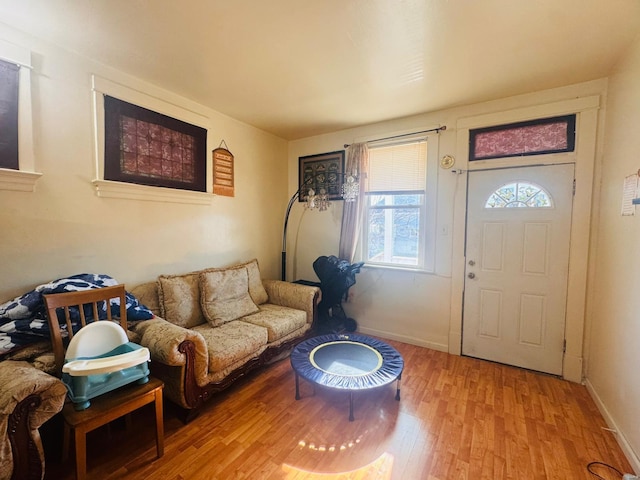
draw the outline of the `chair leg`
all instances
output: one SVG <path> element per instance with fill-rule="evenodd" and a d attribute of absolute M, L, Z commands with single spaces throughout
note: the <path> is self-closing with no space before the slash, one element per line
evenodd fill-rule
<path fill-rule="evenodd" d="M 86 480 L 86 433 L 81 429 L 76 428 L 74 431 L 75 448 L 76 460 L 76 480 Z"/>
<path fill-rule="evenodd" d="M 164 455 L 164 433 L 163 410 L 163 404 L 162 389 L 158 389 L 155 394 L 155 403 L 154 401 L 156 418 L 155 417 L 156 429 L 156 435 L 157 457 L 160 458 Z"/>

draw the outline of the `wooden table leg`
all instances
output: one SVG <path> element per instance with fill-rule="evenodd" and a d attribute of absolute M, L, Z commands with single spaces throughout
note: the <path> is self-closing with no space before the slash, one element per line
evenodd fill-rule
<path fill-rule="evenodd" d="M 76 462 L 76 480 L 86 480 L 86 433 L 83 429 L 77 428 L 74 431 L 75 450 Z"/>
<path fill-rule="evenodd" d="M 295 376 L 295 399 L 298 400 L 300 399 L 299 388 L 299 377 L 296 371 Z"/>
<path fill-rule="evenodd" d="M 164 433 L 163 410 L 163 406 L 162 387 L 161 389 L 156 390 L 155 397 L 155 402 L 154 402 L 156 418 L 155 420 L 156 424 L 156 435 L 157 457 L 160 458 L 164 455 Z"/>

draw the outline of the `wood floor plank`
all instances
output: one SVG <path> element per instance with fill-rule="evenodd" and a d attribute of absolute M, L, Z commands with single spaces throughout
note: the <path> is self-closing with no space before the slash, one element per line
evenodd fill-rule
<path fill-rule="evenodd" d="M 348 422 L 348 395 L 315 387 L 301 380 L 301 400 L 294 399 L 294 376 L 287 358 L 251 375 L 215 397 L 196 420 L 185 426 L 167 402 L 165 413 L 165 456 L 155 459 L 153 409 L 143 408 L 132 418 L 133 428 L 125 431 L 124 425 L 117 425 L 91 433 L 88 438 L 88 474 L 91 479 L 238 480 L 402 480 L 591 479 L 585 467 L 592 461 L 604 461 L 623 471 L 632 471 L 624 456 L 584 386 L 537 373 L 395 342 L 389 342 L 403 354 L 405 365 L 401 385 L 401 401 L 395 401 L 395 385 L 354 395 L 356 421 Z M 48 456 L 45 480 L 73 480 L 73 460 L 61 465 Z M 607 480 L 609 473 L 603 470 L 598 472 Z"/>

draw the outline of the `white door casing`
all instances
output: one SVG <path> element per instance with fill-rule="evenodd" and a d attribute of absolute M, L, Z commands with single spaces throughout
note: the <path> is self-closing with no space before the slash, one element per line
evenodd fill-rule
<path fill-rule="evenodd" d="M 536 104 L 521 104 L 516 101 L 498 105 L 494 110 L 458 119 L 450 133 L 455 135 L 456 169 L 446 171 L 447 175 L 455 175 L 455 184 L 452 229 L 452 272 L 448 352 L 455 355 L 462 354 L 463 309 L 464 305 L 467 186 L 467 172 L 493 168 L 571 163 L 575 165 L 576 188 L 573 205 L 565 335 L 566 345 L 562 377 L 573 382 L 582 382 L 584 378 L 583 362 L 588 353 L 585 349 L 584 338 L 589 335 L 589 325 L 587 319 L 589 314 L 588 301 L 592 288 L 587 281 L 592 275 L 593 262 L 591 242 L 593 199 L 597 191 L 594 187 L 597 178 L 596 165 L 599 132 L 603 127 L 603 118 L 599 113 L 602 93 L 606 91 L 605 85 L 598 84 L 584 91 L 572 91 L 570 96 L 541 96 Z M 549 155 L 514 157 L 468 162 L 470 129 L 576 113 L 576 151 Z"/>
<path fill-rule="evenodd" d="M 464 299 L 462 354 L 558 375 L 562 374 L 573 192 L 574 164 L 555 165 L 469 171 L 467 202 L 466 270 Z M 506 185 L 516 183 L 540 186 L 550 197 L 551 207 L 530 206 L 518 208 L 490 208 L 485 205 L 493 192 Z"/>

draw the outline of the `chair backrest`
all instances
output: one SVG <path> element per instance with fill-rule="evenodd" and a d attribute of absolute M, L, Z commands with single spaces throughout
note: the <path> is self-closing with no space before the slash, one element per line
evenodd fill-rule
<path fill-rule="evenodd" d="M 56 372 L 60 377 L 66 350 L 63 340 L 58 312 L 63 313 L 69 340 L 74 337 L 73 327 L 74 322 L 77 330 L 87 325 L 88 321 L 106 320 L 113 321 L 118 319 L 121 326 L 126 332 L 127 328 L 126 303 L 125 286 L 121 284 L 116 286 L 54 294 L 47 294 L 43 295 L 46 308 L 50 333 L 55 360 Z M 119 298 L 119 318 L 112 316 L 110 300 Z M 85 310 L 85 306 L 89 306 L 89 314 Z"/>

